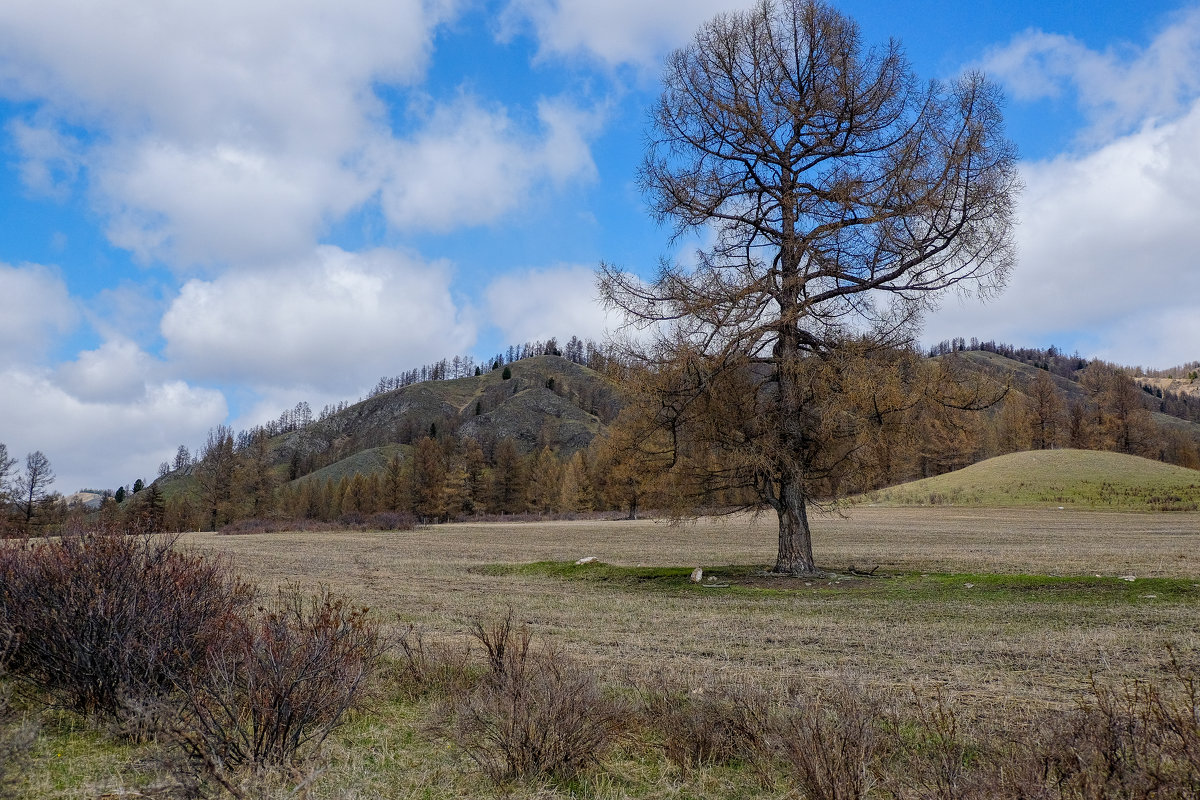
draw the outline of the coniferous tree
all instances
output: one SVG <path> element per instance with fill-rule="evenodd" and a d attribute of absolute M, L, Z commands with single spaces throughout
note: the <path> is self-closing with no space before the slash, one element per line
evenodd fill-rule
<path fill-rule="evenodd" d="M 504 438 L 496 446 L 491 478 L 492 489 L 490 506 L 493 512 L 504 513 L 519 513 L 525 511 L 525 478 L 522 461 L 512 438 Z"/>

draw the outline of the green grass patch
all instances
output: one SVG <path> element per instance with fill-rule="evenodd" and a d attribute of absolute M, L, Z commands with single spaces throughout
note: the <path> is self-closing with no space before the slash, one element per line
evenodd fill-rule
<path fill-rule="evenodd" d="M 474 569 L 477 573 L 498 576 L 518 576 L 577 581 L 611 586 L 617 589 L 709 593 L 797 593 L 830 597 L 848 593 L 915 602 L 961 601 L 966 602 L 1050 602 L 1109 605 L 1200 602 L 1200 582 L 1191 579 L 1108 576 L 1071 576 L 957 573 L 876 573 L 869 575 L 834 570 L 821 577 L 772 576 L 760 566 L 736 565 L 705 567 L 701 585 L 690 583 L 691 567 L 629 567 L 596 562 L 580 565 L 570 562 L 543 561 L 525 564 L 494 564 Z"/>

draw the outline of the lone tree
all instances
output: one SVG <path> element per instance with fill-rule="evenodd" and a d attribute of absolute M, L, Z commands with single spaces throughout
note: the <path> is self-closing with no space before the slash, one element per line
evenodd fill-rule
<path fill-rule="evenodd" d="M 723 455 L 704 478 L 707 487 L 740 486 L 777 511 L 779 523 L 778 573 L 815 573 L 807 508 L 846 453 L 838 407 L 895 348 L 910 341 L 922 312 L 952 287 L 984 294 L 1001 289 L 1012 262 L 1013 205 L 1019 188 L 1013 145 L 1004 137 L 999 92 L 978 72 L 949 83 L 918 81 L 897 42 L 864 50 L 856 24 L 829 6 L 810 0 L 763 0 L 750 11 L 720 15 L 703 25 L 690 45 L 669 56 L 662 95 L 652 110 L 648 150 L 638 177 L 657 220 L 673 224 L 675 239 L 697 233 L 710 242 L 691 267 L 666 263 L 648 284 L 611 265 L 601 265 L 599 282 L 602 298 L 645 332 L 630 350 L 650 366 L 648 383 L 656 424 L 668 429 L 682 456 L 686 441 Z"/>
<path fill-rule="evenodd" d="M 35 516 L 40 508 L 49 497 L 49 488 L 56 478 L 48 458 L 40 451 L 27 454 L 25 462 L 25 472 L 16 480 L 15 491 L 18 507 L 23 518 L 24 530 L 28 534 L 31 530 Z"/>

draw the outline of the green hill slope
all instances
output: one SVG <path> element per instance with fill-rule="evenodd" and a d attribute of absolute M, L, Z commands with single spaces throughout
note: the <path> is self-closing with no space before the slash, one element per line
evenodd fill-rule
<path fill-rule="evenodd" d="M 1200 510 L 1200 472 L 1138 457 L 1108 452 L 1073 450 L 1043 450 L 1014 453 L 986 460 L 957 471 L 869 493 L 859 498 L 857 502 L 893 505 L 947 505 L 993 507 L 1033 506 L 1146 511 Z"/>

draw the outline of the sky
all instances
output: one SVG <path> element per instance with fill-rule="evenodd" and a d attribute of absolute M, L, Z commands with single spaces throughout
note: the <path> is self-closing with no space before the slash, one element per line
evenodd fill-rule
<path fill-rule="evenodd" d="M 62 493 L 149 481 L 182 443 L 195 451 L 215 424 L 251 427 L 304 400 L 314 407 L 360 397 L 378 378 L 460 353 L 486 358 L 511 343 L 575 335 L 601 340 L 612 321 L 595 302 L 594 271 L 601 260 L 649 276 L 661 258 L 687 258 L 688 242 L 671 246 L 669 230 L 654 223 L 634 182 L 663 60 L 712 15 L 748 6 L 744 0 L 260 0 L 125 0 L 81 4 L 70 0 L 6 0 L 0 7 L 0 439 L 17 458 L 39 449 L 51 459 Z M 898 38 L 922 78 L 951 79 L 968 69 L 983 69 L 1005 90 L 1007 131 L 1020 152 L 1024 190 L 1018 207 L 1018 262 L 1004 294 L 987 303 L 950 296 L 925 322 L 922 341 L 974 336 L 1164 369 L 1200 357 L 1200 5 L 1180 2 L 848 1 L 834 5 L 859 23 L 866 45 Z"/>

